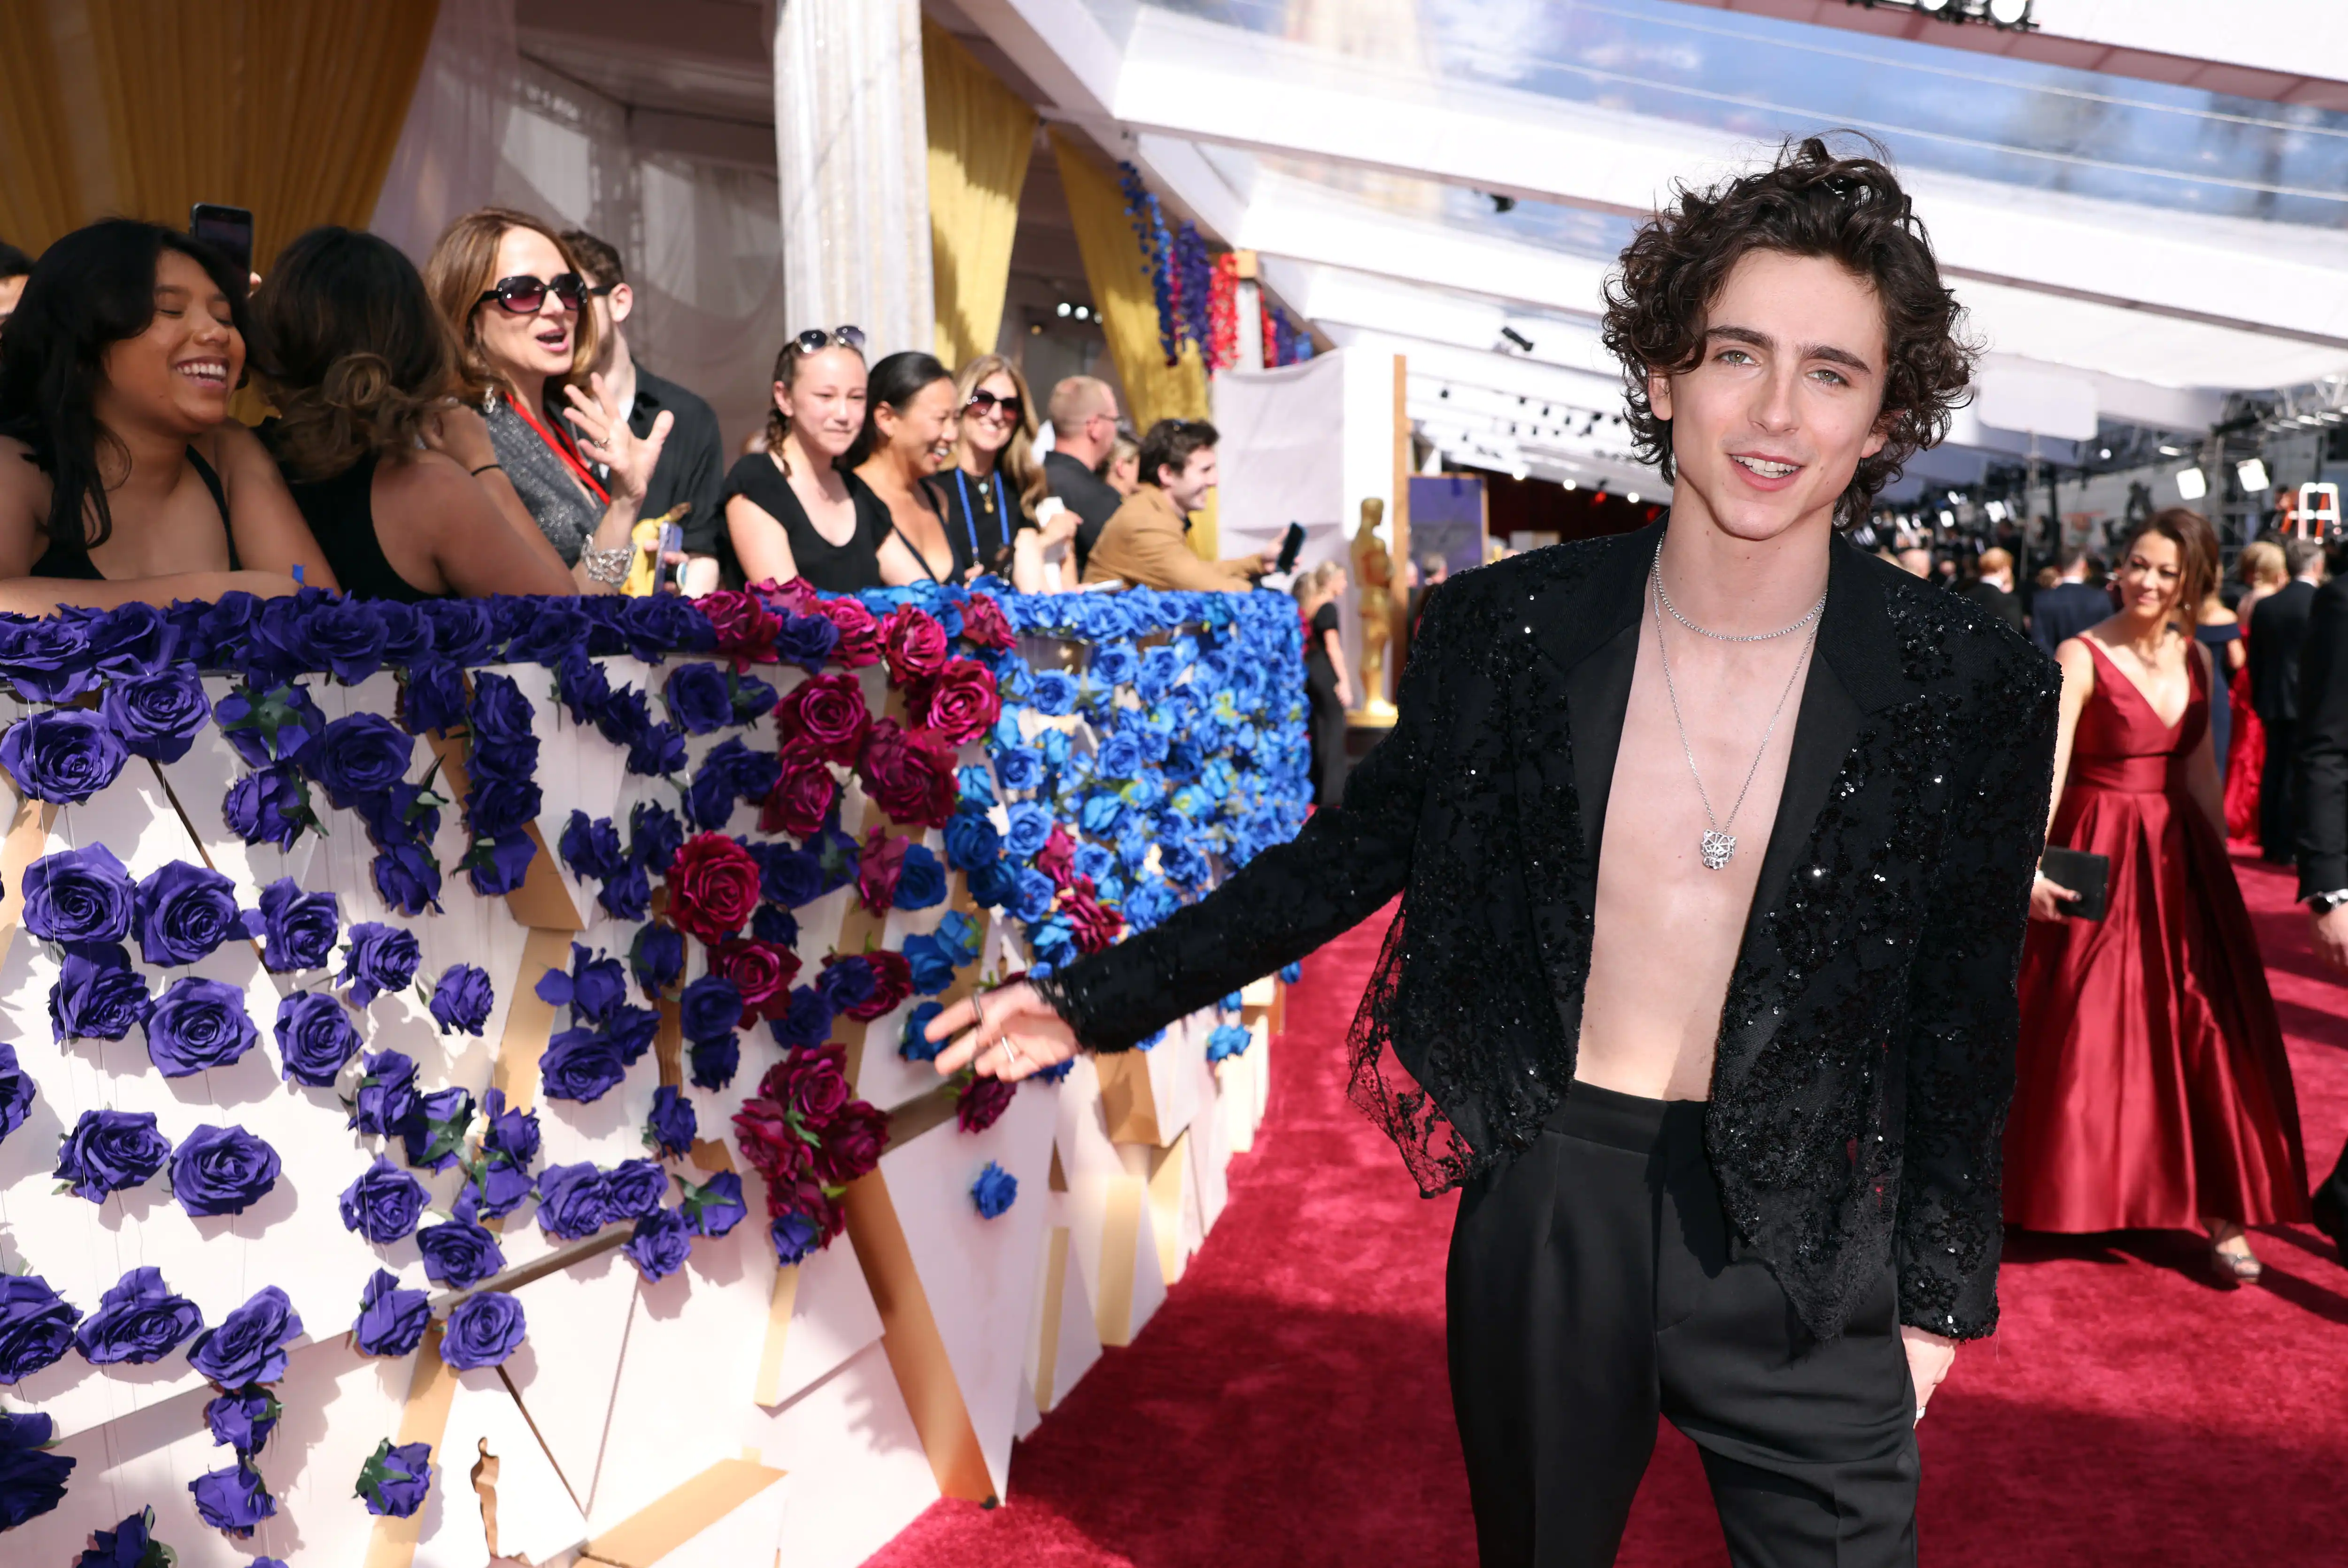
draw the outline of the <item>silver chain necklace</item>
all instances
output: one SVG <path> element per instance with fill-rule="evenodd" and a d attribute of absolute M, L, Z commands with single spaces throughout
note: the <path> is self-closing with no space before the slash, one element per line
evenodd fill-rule
<path fill-rule="evenodd" d="M 1754 643 L 1783 638 L 1801 630 L 1821 613 L 1825 601 L 1825 594 L 1805 615 L 1787 627 L 1772 631 L 1745 635 L 1720 633 L 1695 623 L 1676 609 L 1664 589 L 1660 569 L 1660 545 L 1653 573 L 1654 593 L 1663 610 L 1687 630 L 1715 641 L 1735 643 Z"/>
<path fill-rule="evenodd" d="M 1702 835 L 1700 850 L 1703 866 L 1715 871 L 1725 868 L 1734 854 L 1737 839 L 1730 831 L 1751 785 L 1793 686 L 1815 648 L 1818 623 L 1826 601 L 1825 593 L 1802 619 L 1783 630 L 1755 637 L 1729 637 L 1694 625 L 1670 607 L 1663 588 L 1659 548 L 1650 574 L 1656 609 L 1654 618 L 1662 668 L 1683 752 L 1711 828 Z M 1764 641 L 1784 636 L 1808 624 L 1810 632 L 1771 713 L 1768 724 L 1725 823 L 1715 814 L 1693 753 L 1672 675 L 1663 619 L 1665 610 L 1691 630 L 1720 641 L 1746 642 Z"/>

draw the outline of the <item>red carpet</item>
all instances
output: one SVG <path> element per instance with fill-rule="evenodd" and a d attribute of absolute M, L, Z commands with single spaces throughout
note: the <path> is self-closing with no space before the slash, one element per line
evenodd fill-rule
<path fill-rule="evenodd" d="M 1291 997 L 1265 1134 L 1231 1169 L 1231 1204 L 1191 1269 L 1131 1348 L 1112 1351 L 1016 1453 L 1005 1507 L 936 1504 L 868 1568 L 1447 1568 L 1473 1562 L 1474 1547 L 1443 1365 L 1441 1277 L 1452 1200 L 1419 1201 L 1387 1143 L 1344 1102 L 1340 1040 L 1376 952 L 1375 923 L 1312 958 Z M 2196 1237 L 2149 1234 L 2009 1241 L 2001 1333 L 1964 1351 L 1923 1428 L 1922 1553 L 1926 1563 L 1985 1568 L 2128 1563 L 2335 1564 L 2348 1560 L 2348 1272 L 2311 1228 L 2259 1232 L 2263 1286 L 2230 1292 L 2207 1282 Z M 2326 1171 L 2348 1132 L 2348 992 L 2316 969 L 2287 878 L 2253 862 L 2238 862 L 2291 1044 L 2311 1163 Z M 1694 1449 L 1665 1425 L 1620 1560 L 1624 1568 L 1710 1568 L 1726 1562 Z"/>

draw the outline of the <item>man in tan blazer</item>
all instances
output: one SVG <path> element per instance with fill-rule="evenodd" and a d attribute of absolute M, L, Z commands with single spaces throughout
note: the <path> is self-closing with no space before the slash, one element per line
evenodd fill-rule
<path fill-rule="evenodd" d="M 1142 483 L 1108 520 L 1092 548 L 1083 577 L 1084 583 L 1122 582 L 1160 589 L 1199 591 L 1246 591 L 1256 578 L 1272 569 L 1277 558 L 1267 552 L 1218 562 L 1204 561 L 1191 550 L 1186 538 L 1190 515 L 1217 484 L 1216 430 L 1206 421 L 1167 419 L 1155 423 L 1142 438 L 1139 467 Z"/>

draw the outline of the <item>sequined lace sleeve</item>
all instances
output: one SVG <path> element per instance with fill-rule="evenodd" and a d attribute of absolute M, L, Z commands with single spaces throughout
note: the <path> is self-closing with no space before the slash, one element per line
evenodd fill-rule
<path fill-rule="evenodd" d="M 1293 841 L 1263 851 L 1213 892 L 1146 933 L 1068 965 L 1038 989 L 1089 1048 L 1101 1050 L 1126 1050 L 1155 1030 L 1305 955 L 1361 921 L 1400 893 L 1408 875 L 1447 643 L 1436 594 L 1428 600 L 1397 694 L 1398 723 L 1352 771 L 1341 806 L 1318 810 Z"/>
<path fill-rule="evenodd" d="M 1910 995 L 1905 1104 L 1904 1173 L 1894 1241 L 1903 1321 L 1959 1340 L 1987 1335 L 1997 1326 L 1996 1277 L 2003 1234 L 2001 1142 L 2013 1081 L 2018 1021 L 2016 982 L 2033 875 L 2043 841 L 2052 780 L 2057 685 L 2048 661 L 2016 658 L 2004 661 L 1984 710 L 1982 733 L 1994 737 L 1974 762 L 1971 785 L 1959 790 L 1915 960 Z"/>

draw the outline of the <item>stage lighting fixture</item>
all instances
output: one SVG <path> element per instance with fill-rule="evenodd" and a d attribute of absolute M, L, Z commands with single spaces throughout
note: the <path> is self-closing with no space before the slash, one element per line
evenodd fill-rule
<path fill-rule="evenodd" d="M 1074 307 L 1067 302 L 1064 301 L 1059 302 L 1056 308 L 1056 314 L 1062 318 L 1070 317 Z"/>
<path fill-rule="evenodd" d="M 2180 498 L 2188 502 L 2201 500 L 2207 494 L 2207 482 L 2205 475 L 2198 468 L 2185 468 L 2175 475 L 2175 481 Z"/>
<path fill-rule="evenodd" d="M 1577 489 L 1577 482 L 1572 479 L 1569 478 L 1561 481 L 1561 487 L 1567 491 L 1573 491 Z"/>
<path fill-rule="evenodd" d="M 1952 512 L 1944 508 L 1938 513 L 1940 523 L 1942 528 L 1953 529 L 1956 525 L 1956 518 Z"/>
<path fill-rule="evenodd" d="M 1629 504 L 1637 505 L 1641 499 L 1637 492 L 1628 492 L 1624 498 Z"/>
<path fill-rule="evenodd" d="M 2270 486 L 2270 477 L 2262 460 L 2256 456 L 2241 460 L 2237 466 L 2236 473 L 2239 483 L 2244 493 L 2254 494 L 2264 492 Z"/>
<path fill-rule="evenodd" d="M 2182 455 L 2181 449 L 2172 446 L 2163 445 L 2157 449 L 2160 456 L 2170 457 L 2178 456 Z"/>
<path fill-rule="evenodd" d="M 1918 8 L 1929 14 L 1938 15 L 1947 8 L 1952 0 L 1916 0 Z"/>
<path fill-rule="evenodd" d="M 1988 10 L 1989 18 L 1997 26 L 2009 27 L 2020 24 L 2027 17 L 2030 7 L 2030 0 L 1989 0 Z"/>
<path fill-rule="evenodd" d="M 2003 522 L 2006 517 L 2006 510 L 2003 504 L 2000 500 L 1991 499 L 1984 504 L 1984 512 L 1988 519 L 1993 524 Z"/>
<path fill-rule="evenodd" d="M 2109 460 L 2113 454 L 2109 447 L 2099 448 L 2099 459 L 2104 460 Z"/>

